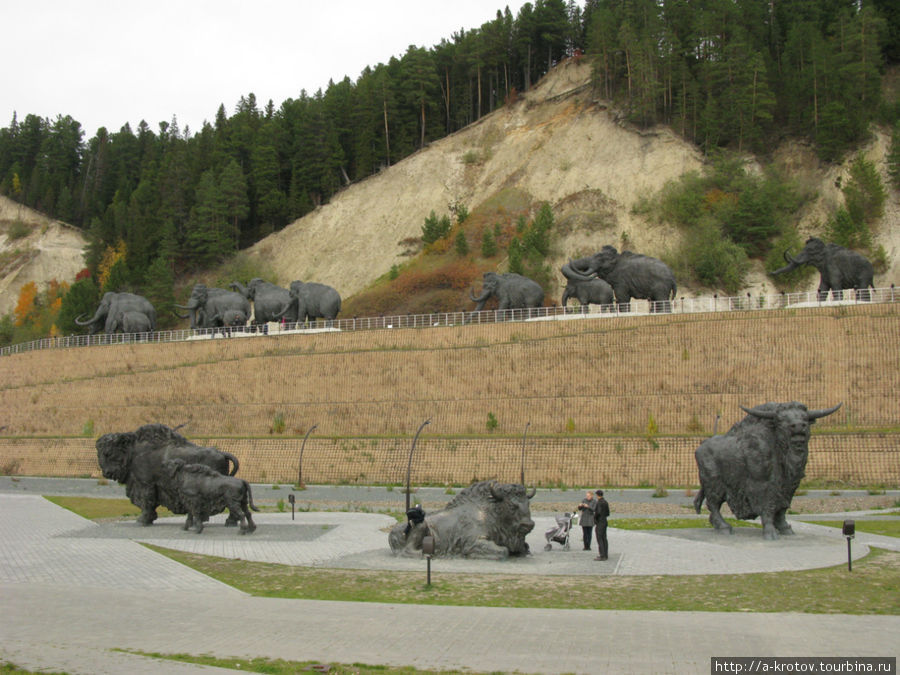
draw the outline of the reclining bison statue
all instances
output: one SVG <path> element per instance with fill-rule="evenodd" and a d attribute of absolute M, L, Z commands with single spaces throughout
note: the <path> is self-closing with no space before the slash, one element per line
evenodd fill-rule
<path fill-rule="evenodd" d="M 740 406 L 748 414 L 724 435 L 716 435 L 702 442 L 695 453 L 700 479 L 700 488 L 694 500 L 695 511 L 699 514 L 704 498 L 710 512 L 709 521 L 717 531 L 732 533 L 732 528 L 722 517 L 720 509 L 725 501 L 738 519 L 761 519 L 765 539 L 775 540 L 779 534 L 788 535 L 794 532 L 785 517 L 795 492 L 805 474 L 811 426 L 816 419 L 835 413 L 842 404 L 823 410 L 809 410 L 804 404 L 796 402 L 778 403 L 769 402 L 750 409 Z"/>
<path fill-rule="evenodd" d="M 183 529 L 188 530 L 193 526 L 198 534 L 203 532 L 204 523 L 211 516 L 222 512 L 227 508 L 230 513 L 240 518 L 240 534 L 252 533 L 256 528 L 252 518 L 251 510 L 258 511 L 253 503 L 251 487 L 247 481 L 231 476 L 224 475 L 202 464 L 187 464 L 181 458 L 163 460 L 162 466 L 171 482 L 172 489 L 184 506 L 187 516 Z"/>
<path fill-rule="evenodd" d="M 534 496 L 535 490 L 528 491 L 522 484 L 502 484 L 495 481 L 477 482 L 461 491 L 444 509 L 425 516 L 424 520 L 408 528 L 406 523 L 397 524 L 389 533 L 389 544 L 394 555 L 415 555 L 421 553 L 423 537 L 430 536 L 434 538 L 434 556 L 439 557 L 454 557 L 504 559 L 511 555 L 525 555 L 530 550 L 524 538 L 535 527 L 530 512 L 529 500 Z"/>
<path fill-rule="evenodd" d="M 147 424 L 133 432 L 111 433 L 105 434 L 96 441 L 98 460 L 103 476 L 126 486 L 126 494 L 132 503 L 142 510 L 137 522 L 150 526 L 157 517 L 156 509 L 159 505 L 168 508 L 172 513 L 183 514 L 187 512 L 169 477 L 163 469 L 163 461 L 170 459 L 180 459 L 187 463 L 203 464 L 223 475 L 234 475 L 240 466 L 235 455 L 214 448 L 198 446 L 192 443 L 171 428 L 161 424 Z M 237 523 L 238 514 L 230 513 L 228 525 Z"/>

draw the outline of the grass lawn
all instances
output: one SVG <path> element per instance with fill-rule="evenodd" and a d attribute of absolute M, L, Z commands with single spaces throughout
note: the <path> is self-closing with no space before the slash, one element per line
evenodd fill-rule
<path fill-rule="evenodd" d="M 900 520 L 855 520 L 855 528 L 857 532 L 861 532 L 894 537 L 900 537 Z M 812 521 L 806 521 L 813 524 L 839 528 L 843 527 L 843 521 Z"/>
<path fill-rule="evenodd" d="M 430 588 L 423 583 L 411 583 L 408 572 L 310 568 L 218 558 L 148 546 L 158 552 L 249 594 L 270 597 L 369 602 L 516 607 L 678 611 L 845 613 L 850 614 L 900 614 L 900 553 L 876 550 L 865 558 L 854 562 L 852 574 L 843 566 L 805 571 L 735 575 L 565 576 L 437 574 Z"/>
<path fill-rule="evenodd" d="M 140 513 L 140 509 L 126 499 L 115 498 L 76 497 L 58 496 L 44 496 L 47 500 L 78 515 L 91 520 L 100 520 L 126 518 L 136 518 Z M 160 518 L 174 515 L 165 508 L 161 507 L 156 510 Z"/>
<path fill-rule="evenodd" d="M 249 594 L 272 597 L 349 601 L 449 605 L 679 611 L 726 611 L 876 614 L 900 614 L 900 553 L 875 549 L 865 559 L 854 561 L 852 574 L 843 566 L 803 571 L 736 575 L 565 576 L 437 574 L 431 586 L 411 582 L 407 571 L 369 571 L 303 567 L 225 559 L 148 546 L 152 549 Z M 52 501 L 85 517 L 100 519 L 136 516 L 139 511 L 126 500 L 55 496 Z M 646 528 L 707 527 L 707 522 L 681 518 L 618 519 L 616 527 Z M 893 528 L 893 520 L 883 523 Z"/>

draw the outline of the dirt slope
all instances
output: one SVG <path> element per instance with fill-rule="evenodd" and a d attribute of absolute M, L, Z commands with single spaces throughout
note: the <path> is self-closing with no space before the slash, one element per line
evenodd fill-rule
<path fill-rule="evenodd" d="M 31 281 L 36 281 L 41 291 L 52 278 L 71 283 L 79 271 L 84 268 L 83 251 L 87 241 L 82 232 L 76 228 L 55 220 L 0 195 L 0 316 L 10 313 L 16 305 L 21 287 Z M 10 228 L 24 232 L 26 226 L 29 232 L 23 236 L 11 236 Z"/>
<path fill-rule="evenodd" d="M 432 209 L 439 215 L 450 212 L 451 205 L 464 205 L 471 211 L 489 199 L 502 204 L 507 199 L 552 203 L 558 231 L 566 232 L 557 240 L 550 264 L 556 269 L 569 257 L 591 253 L 607 243 L 656 256 L 677 245 L 681 233 L 632 213 L 633 204 L 685 172 L 702 168 L 703 159 L 696 149 L 664 127 L 641 131 L 623 124 L 605 102 L 595 99 L 588 85 L 591 70 L 586 63 L 563 62 L 514 104 L 505 107 L 374 176 L 349 187 L 327 204 L 248 249 L 250 254 L 268 259 L 282 286 L 295 279 L 320 281 L 335 286 L 346 299 L 406 259 L 406 239 L 420 237 L 422 222 Z M 0 315 L 12 311 L 22 284 L 35 280 L 42 286 L 52 278 L 71 282 L 83 265 L 84 236 L 78 231 L 0 196 Z M 821 165 L 810 147 L 791 143 L 777 151 L 776 160 L 821 195 L 803 216 L 804 234 L 817 233 L 842 198 L 838 185 L 847 179 L 850 157 L 842 165 Z M 878 287 L 900 282 L 900 194 L 891 189 L 877 239 L 885 248 L 892 266 L 885 274 L 875 276 Z M 881 170 L 887 184 L 884 161 L 889 142 L 889 135 L 879 131 L 863 151 Z M 759 265 L 750 273 L 746 290 L 755 294 L 775 292 Z M 18 220 L 33 228 L 27 236 L 10 240 L 6 232 Z M 680 281 L 679 295 L 710 294 L 710 289 L 692 288 Z M 818 275 L 812 275 L 810 289 L 816 286 Z"/>
<path fill-rule="evenodd" d="M 619 122 L 615 112 L 593 96 L 589 86 L 590 66 L 569 61 L 560 65 L 517 102 L 486 116 L 475 124 L 433 144 L 378 175 L 351 186 L 326 205 L 253 246 L 248 252 L 269 260 L 283 285 L 295 279 L 313 280 L 333 285 L 347 298 L 405 259 L 403 239 L 421 236 L 421 224 L 430 211 L 448 213 L 452 204 L 464 204 L 470 211 L 488 199 L 501 200 L 511 187 L 525 192 L 532 202 L 550 201 L 557 223 L 565 223 L 566 233 L 554 248 L 552 266 L 559 267 L 568 257 L 593 252 L 606 243 L 656 256 L 678 243 L 679 232 L 631 213 L 634 204 L 685 172 L 702 168 L 703 159 L 696 149 L 665 128 L 638 130 Z M 823 167 L 809 148 L 796 144 L 783 149 L 777 158 L 822 195 L 804 217 L 806 231 L 819 229 L 842 196 L 835 185 L 838 176 L 847 177 L 847 165 Z M 879 237 L 892 261 L 900 260 L 899 195 L 892 191 Z M 880 133 L 864 152 L 883 169 L 888 137 Z M 774 293 L 759 265 L 748 279 L 748 291 Z M 900 282 L 900 264 L 895 262 L 888 273 L 875 278 L 877 286 Z M 679 285 L 679 294 L 707 294 L 713 291 Z"/>

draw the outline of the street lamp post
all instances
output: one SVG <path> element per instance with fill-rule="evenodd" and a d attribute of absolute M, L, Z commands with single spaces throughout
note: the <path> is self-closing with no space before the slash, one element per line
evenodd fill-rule
<path fill-rule="evenodd" d="M 303 453 L 305 448 L 306 442 L 312 431 L 316 429 L 318 425 L 313 425 L 307 432 L 302 443 L 301 448 L 299 459 L 298 468 L 298 487 L 302 489 L 305 487 L 303 482 L 302 475 L 302 465 Z"/>
<path fill-rule="evenodd" d="M 405 508 L 408 512 L 410 508 L 410 497 L 411 487 L 410 483 L 411 469 L 411 464 L 414 450 L 419 436 L 424 427 L 429 424 L 431 420 L 429 418 L 422 423 L 417 431 L 412 444 L 409 455 L 406 479 L 406 493 Z"/>

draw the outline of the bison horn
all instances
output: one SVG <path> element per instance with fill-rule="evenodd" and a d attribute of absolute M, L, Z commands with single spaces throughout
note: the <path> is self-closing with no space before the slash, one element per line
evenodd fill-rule
<path fill-rule="evenodd" d="M 531 490 L 526 492 L 526 496 L 529 500 L 533 498 L 535 496 L 536 492 L 536 487 L 532 487 L 532 489 Z"/>
<path fill-rule="evenodd" d="M 740 408 L 749 414 L 757 417 L 769 419 L 773 419 L 776 414 L 774 410 L 768 410 L 757 408 L 750 409 L 740 405 Z"/>
<path fill-rule="evenodd" d="M 835 412 L 842 406 L 842 402 L 831 408 L 821 410 L 817 410 L 809 411 L 807 414 L 808 419 L 812 420 L 820 418 L 831 414 Z"/>
<path fill-rule="evenodd" d="M 496 501 L 503 501 L 503 495 L 498 493 L 495 488 L 496 488 L 496 481 L 490 482 L 489 488 L 492 498 Z"/>

